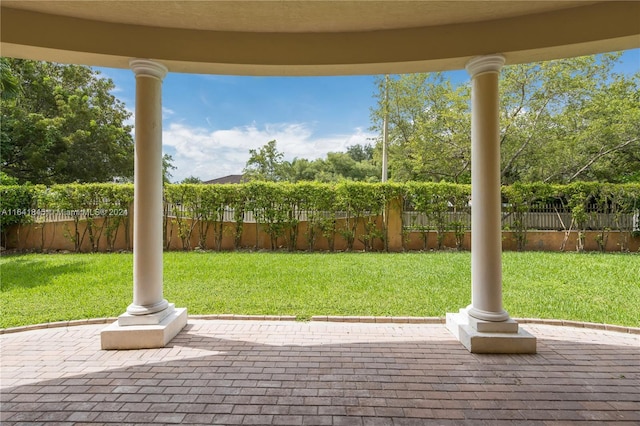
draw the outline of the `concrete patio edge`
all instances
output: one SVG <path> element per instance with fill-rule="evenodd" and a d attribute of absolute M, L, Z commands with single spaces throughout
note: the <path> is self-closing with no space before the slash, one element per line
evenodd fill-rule
<path fill-rule="evenodd" d="M 310 322 L 336 322 L 369 323 L 428 324 L 445 324 L 445 317 L 375 316 L 312 316 Z M 640 328 L 598 323 L 553 319 L 527 318 L 514 318 L 519 324 L 539 324 L 605 330 L 640 335 Z M 45 323 L 0 329 L 0 335 L 41 329 L 78 326 L 92 324 L 108 324 L 116 321 L 117 317 L 74 320 Z M 227 314 L 211 314 L 209 315 L 189 315 L 187 319 L 200 320 L 227 320 L 250 321 L 297 321 L 298 317 L 291 315 L 249 315 Z"/>

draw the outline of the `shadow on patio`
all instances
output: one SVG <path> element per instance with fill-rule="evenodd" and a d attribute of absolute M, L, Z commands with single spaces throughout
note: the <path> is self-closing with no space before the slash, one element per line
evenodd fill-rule
<path fill-rule="evenodd" d="M 98 334 L 104 325 L 55 328 L 2 335 L 2 424 L 65 422 L 135 424 L 151 423 L 214 424 L 404 425 L 409 424 L 542 424 L 591 421 L 600 424 L 611 422 L 640 423 L 640 340 L 638 335 L 590 329 L 531 324 L 523 326 L 538 337 L 538 355 L 470 355 L 440 324 L 385 324 L 190 320 L 188 326 L 164 349 L 129 351 L 100 351 Z"/>

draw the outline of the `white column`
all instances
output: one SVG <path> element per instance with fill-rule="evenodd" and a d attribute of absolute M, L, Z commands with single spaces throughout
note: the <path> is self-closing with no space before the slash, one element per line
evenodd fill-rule
<path fill-rule="evenodd" d="M 120 315 L 117 322 L 110 325 L 101 332 L 101 348 L 108 350 L 155 348 L 164 347 L 187 323 L 187 308 L 177 308 L 163 299 L 162 186 L 162 81 L 168 69 L 160 63 L 143 59 L 130 60 L 130 65 L 136 76 L 135 149 L 134 192 L 133 302 L 124 314 Z"/>
<path fill-rule="evenodd" d="M 472 353 L 536 353 L 536 338 L 520 328 L 504 309 L 502 304 L 501 227 L 500 149 L 499 136 L 499 73 L 506 60 L 502 55 L 489 55 L 472 59 L 467 64 L 466 68 L 472 78 L 472 121 L 471 142 L 472 202 L 471 254 L 472 286 L 471 305 L 457 313 L 448 313 L 446 322 L 448 330 Z"/>
<path fill-rule="evenodd" d="M 472 78 L 472 95 L 471 152 L 472 192 L 471 200 L 472 226 L 471 264 L 472 276 L 472 302 L 468 310 L 469 315 L 475 318 L 488 321 L 506 321 L 509 317 L 502 307 L 501 230 L 500 148 L 499 139 L 499 92 L 498 83 L 499 73 L 506 60 L 500 54 L 475 58 L 468 62 L 466 68 Z"/>
<path fill-rule="evenodd" d="M 168 308 L 168 303 L 163 297 L 163 283 L 162 202 L 162 81 L 168 69 L 160 63 L 142 59 L 130 60 L 130 66 L 136 76 L 135 135 L 134 207 L 133 264 L 134 273 L 133 292 L 133 302 L 127 309 L 127 313 L 134 315 L 152 314 Z"/>

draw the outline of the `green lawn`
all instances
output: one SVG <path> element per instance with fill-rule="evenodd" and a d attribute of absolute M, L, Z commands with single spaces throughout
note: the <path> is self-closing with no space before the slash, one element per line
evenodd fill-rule
<path fill-rule="evenodd" d="M 470 252 L 405 253 L 401 254 L 363 253 L 312 254 L 300 253 L 235 253 L 171 252 L 164 255 L 164 295 L 179 307 L 187 307 L 190 314 L 268 314 L 295 315 L 302 319 L 317 315 L 443 316 L 470 303 Z M 503 287 L 505 307 L 513 317 L 552 318 L 640 326 L 640 255 L 515 252 L 506 252 L 503 257 Z M 0 328 L 53 321 L 115 316 L 122 314 L 132 299 L 132 254 L 71 254 L 45 255 L 31 254 L 0 257 Z"/>

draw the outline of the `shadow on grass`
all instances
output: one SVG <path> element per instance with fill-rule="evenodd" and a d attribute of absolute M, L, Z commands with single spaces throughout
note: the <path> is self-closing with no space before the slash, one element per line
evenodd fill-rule
<path fill-rule="evenodd" d="M 61 261 L 60 257 L 49 260 L 19 257 L 4 258 L 7 260 L 0 265 L 0 291 L 10 291 L 19 288 L 27 289 L 50 284 L 60 275 L 71 275 L 85 273 L 87 269 L 86 261 L 68 256 Z"/>

